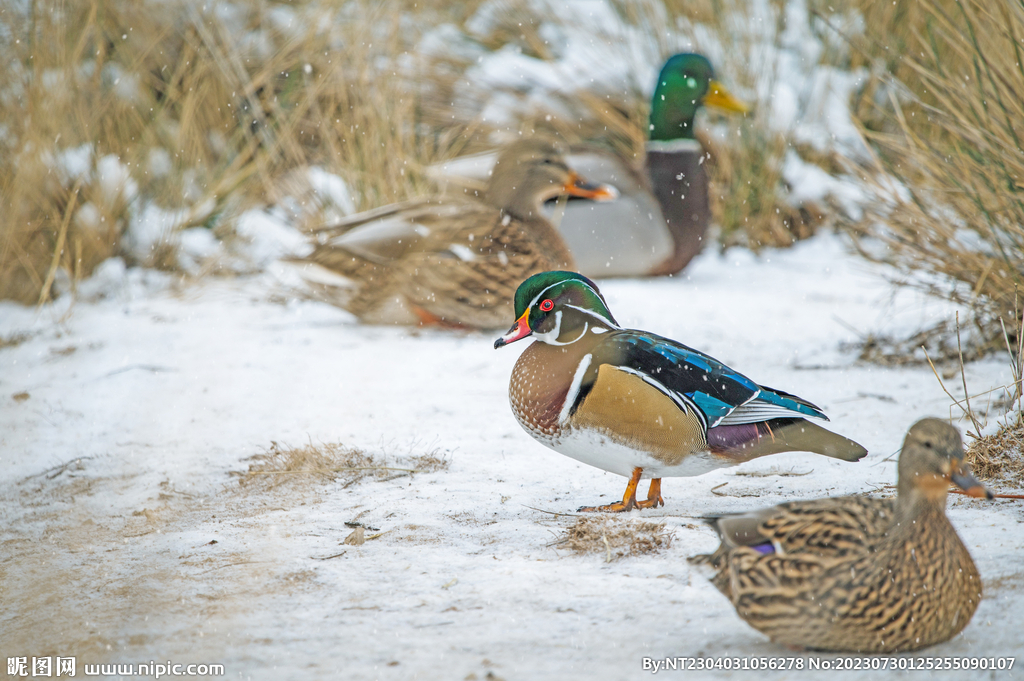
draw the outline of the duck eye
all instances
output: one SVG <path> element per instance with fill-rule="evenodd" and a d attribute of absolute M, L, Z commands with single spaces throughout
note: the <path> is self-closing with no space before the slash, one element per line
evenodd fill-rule
<path fill-rule="evenodd" d="M 930 441 L 924 441 L 923 446 L 929 449 L 933 448 L 932 447 L 932 442 Z"/>
<path fill-rule="evenodd" d="M 550 299 L 546 299 L 540 303 L 539 307 L 541 311 L 548 312 L 552 310 L 554 306 L 554 302 Z"/>
<path fill-rule="evenodd" d="M 697 86 L 697 82 L 695 78 L 691 76 L 687 78 L 686 82 L 687 86 L 691 88 L 695 88 Z"/>

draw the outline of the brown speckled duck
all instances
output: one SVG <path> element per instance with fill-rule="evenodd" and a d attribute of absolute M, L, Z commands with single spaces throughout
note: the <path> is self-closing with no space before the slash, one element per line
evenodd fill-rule
<path fill-rule="evenodd" d="M 713 523 L 723 542 L 715 553 L 691 557 L 691 562 L 713 568 L 712 582 L 731 601 L 742 619 L 777 642 L 796 648 L 861 653 L 888 653 L 913 651 L 950 639 L 966 627 L 981 600 L 982 584 L 975 565 L 944 512 L 950 482 L 974 496 L 991 498 L 991 494 L 972 476 L 963 460 L 964 452 L 959 431 L 943 421 L 929 417 L 914 424 L 906 436 L 899 462 L 897 499 L 884 499 L 856 496 L 787 503 L 752 513 L 719 518 Z"/>
<path fill-rule="evenodd" d="M 462 195 L 421 199 L 373 210 L 353 217 L 322 232 L 320 241 L 309 256 L 295 260 L 307 282 L 329 301 L 352 312 L 364 322 L 383 324 L 438 324 L 451 327 L 496 328 L 507 323 L 515 288 L 522 279 L 540 271 L 572 264 L 572 258 L 564 241 L 541 211 L 543 202 L 562 193 L 594 200 L 608 200 L 617 197 L 614 188 L 588 184 L 566 165 L 561 145 L 548 138 L 536 137 L 515 142 L 502 151 L 482 200 Z"/>

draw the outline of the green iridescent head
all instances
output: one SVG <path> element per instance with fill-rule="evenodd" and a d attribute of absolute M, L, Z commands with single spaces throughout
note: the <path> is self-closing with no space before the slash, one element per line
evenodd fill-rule
<path fill-rule="evenodd" d="M 601 327 L 614 329 L 619 327 L 597 287 L 591 280 L 580 274 L 566 271 L 550 271 L 531 276 L 518 287 L 514 300 L 516 321 L 509 333 L 495 341 L 494 347 L 498 348 L 532 334 L 542 341 L 557 344 L 563 344 L 557 340 L 564 334 L 573 334 L 579 328 Z"/>
<path fill-rule="evenodd" d="M 720 82 L 715 81 L 713 69 L 707 58 L 702 55 L 693 53 L 680 53 L 669 58 L 661 70 L 652 100 L 650 115 L 650 140 L 694 139 L 694 119 L 699 108 L 706 105 L 733 112 L 745 113 L 749 108 L 727 92 Z"/>

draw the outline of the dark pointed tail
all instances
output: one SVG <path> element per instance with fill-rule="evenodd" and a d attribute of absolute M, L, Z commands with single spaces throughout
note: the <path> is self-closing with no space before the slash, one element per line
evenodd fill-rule
<path fill-rule="evenodd" d="M 712 452 L 732 459 L 738 463 L 771 454 L 792 451 L 806 451 L 848 461 L 857 461 L 866 455 L 867 451 L 863 446 L 845 437 L 832 432 L 804 419 L 774 419 L 770 421 L 748 424 L 720 426 L 708 429 L 708 445 Z"/>

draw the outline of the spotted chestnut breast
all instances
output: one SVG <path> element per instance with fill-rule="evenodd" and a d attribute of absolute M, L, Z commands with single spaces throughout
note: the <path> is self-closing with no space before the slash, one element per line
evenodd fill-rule
<path fill-rule="evenodd" d="M 536 438 L 550 445 L 557 441 L 560 433 L 560 420 L 571 385 L 571 378 L 581 359 L 580 348 L 572 346 L 554 347 L 535 342 L 520 357 L 515 366 L 510 379 L 509 394 L 510 402 L 514 415 L 523 428 Z"/>

